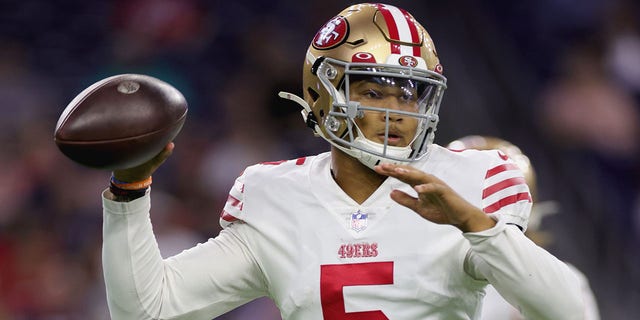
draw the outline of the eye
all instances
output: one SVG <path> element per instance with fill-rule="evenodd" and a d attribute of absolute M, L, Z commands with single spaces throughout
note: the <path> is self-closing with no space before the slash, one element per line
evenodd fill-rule
<path fill-rule="evenodd" d="M 368 89 L 362 93 L 362 96 L 372 99 L 378 99 L 382 97 L 382 93 L 378 91 L 372 89 Z"/>
<path fill-rule="evenodd" d="M 402 94 L 400 95 L 399 99 L 404 102 L 413 102 L 417 101 L 417 94 L 413 91 L 407 90 L 403 90 Z"/>
<path fill-rule="evenodd" d="M 405 93 L 407 94 L 404 94 L 400 97 L 402 101 L 406 101 L 407 102 L 416 100 L 415 99 L 415 95 L 409 93 Z"/>

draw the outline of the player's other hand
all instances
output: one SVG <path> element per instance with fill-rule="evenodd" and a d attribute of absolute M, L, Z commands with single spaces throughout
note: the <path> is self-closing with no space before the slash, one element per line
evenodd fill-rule
<path fill-rule="evenodd" d="M 153 174 L 161 165 L 172 153 L 175 146 L 174 142 L 169 142 L 165 147 L 160 153 L 150 160 L 138 166 L 126 169 L 113 170 L 113 175 L 117 180 L 125 182 L 133 182 L 140 181 L 144 180 Z"/>
<path fill-rule="evenodd" d="M 398 203 L 414 211 L 427 220 L 440 224 L 449 224 L 457 227 L 463 232 L 478 232 L 492 228 L 496 222 L 479 209 L 468 202 L 460 196 L 444 182 L 436 177 L 410 166 L 384 163 L 377 166 L 373 169 L 379 174 L 396 178 L 401 181 L 410 185 L 418 194 L 417 198 L 399 190 L 392 191 L 391 198 Z"/>

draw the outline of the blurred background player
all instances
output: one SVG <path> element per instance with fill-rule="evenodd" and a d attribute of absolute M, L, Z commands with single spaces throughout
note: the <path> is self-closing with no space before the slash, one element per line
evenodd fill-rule
<path fill-rule="evenodd" d="M 523 153 L 519 147 L 506 140 L 491 136 L 469 135 L 453 141 L 447 146 L 450 150 L 461 151 L 466 149 L 487 150 L 499 150 L 513 160 L 523 172 L 531 193 L 534 202 L 525 235 L 541 247 L 547 247 L 553 239 L 553 235 L 541 229 L 541 223 L 543 218 L 548 215 L 557 213 L 557 205 L 552 201 L 538 201 L 537 196 L 537 183 L 535 170 L 528 156 Z M 518 310 L 506 301 L 496 290 L 493 286 L 488 285 L 486 289 L 486 295 L 483 302 L 482 313 L 482 320 L 520 320 L 524 319 Z M 584 274 L 572 265 L 568 264 L 580 282 L 586 307 L 585 320 L 600 320 L 598 305 L 587 278 Z"/>

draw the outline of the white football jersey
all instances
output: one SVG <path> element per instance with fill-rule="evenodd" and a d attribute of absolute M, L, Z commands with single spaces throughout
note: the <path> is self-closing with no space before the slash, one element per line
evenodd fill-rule
<path fill-rule="evenodd" d="M 462 268 L 470 245 L 455 226 L 433 224 L 412 211 L 394 202 L 389 195 L 394 188 L 415 194 L 409 186 L 394 178 L 389 178 L 362 204 L 355 203 L 336 183 L 331 176 L 329 153 L 282 162 L 265 163 L 248 168 L 234 184 L 220 221 L 224 227 L 233 229 L 234 224 L 243 223 L 251 227 L 251 233 L 237 233 L 251 251 L 265 276 L 269 294 L 279 307 L 284 319 L 469 319 L 473 317 L 481 301 L 486 282 L 472 279 Z M 443 180 L 468 201 L 490 213 L 503 215 L 507 221 L 525 228 L 531 200 L 521 172 L 498 151 L 484 152 L 473 151 L 455 152 L 434 145 L 427 158 L 414 164 L 419 168 Z"/>
<path fill-rule="evenodd" d="M 397 189 L 416 194 L 410 187 L 394 178 L 389 178 L 361 205 L 345 194 L 332 178 L 329 153 L 294 160 L 260 164 L 247 168 L 233 186 L 221 216 L 223 229 L 217 237 L 163 261 L 154 237 L 150 220 L 151 201 L 149 195 L 129 202 L 114 202 L 103 197 L 104 219 L 103 267 L 110 311 L 113 319 L 211 319 L 260 296 L 268 296 L 276 302 L 284 320 L 479 319 L 484 287 L 489 281 L 513 304 L 535 319 L 582 319 L 578 285 L 566 265 L 528 240 L 514 224 L 525 229 L 532 201 L 520 170 L 499 151 L 451 151 L 433 144 L 428 156 L 413 165 L 440 178 L 469 202 L 485 211 L 498 221 L 495 227 L 481 232 L 463 233 L 453 226 L 434 224 L 390 199 L 390 191 Z"/>

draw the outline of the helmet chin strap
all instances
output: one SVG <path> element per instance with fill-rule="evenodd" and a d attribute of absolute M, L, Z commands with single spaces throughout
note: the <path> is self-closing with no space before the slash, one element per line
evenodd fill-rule
<path fill-rule="evenodd" d="M 281 91 L 278 94 L 280 98 L 290 100 L 302 106 L 303 110 L 301 110 L 301 114 L 303 118 L 304 122 L 308 124 L 309 116 L 312 112 L 311 108 L 305 100 L 298 96 L 292 93 Z M 316 124 L 312 128 L 316 136 L 320 136 L 324 139 L 327 140 L 323 134 L 316 122 Z"/>
<path fill-rule="evenodd" d="M 386 152 L 383 144 L 372 141 L 361 136 L 359 136 L 354 139 L 353 144 L 354 146 L 363 148 L 374 151 L 381 154 L 384 153 L 391 157 L 403 159 L 407 157 L 407 161 L 394 160 L 370 153 L 365 152 L 356 149 L 360 155 L 357 159 L 366 166 L 372 169 L 377 165 L 382 163 L 405 164 L 409 162 L 408 158 L 412 151 L 411 146 L 402 147 L 390 146 L 386 146 Z M 355 151 L 354 149 L 350 149 L 350 151 Z"/>

